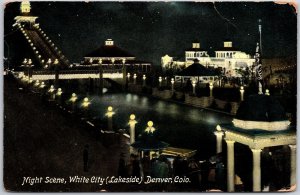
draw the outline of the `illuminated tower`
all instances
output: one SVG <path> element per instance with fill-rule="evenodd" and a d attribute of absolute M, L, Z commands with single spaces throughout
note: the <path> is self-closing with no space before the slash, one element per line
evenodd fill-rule
<path fill-rule="evenodd" d="M 22 1 L 20 6 L 20 10 L 21 14 L 20 15 L 15 17 L 16 24 L 17 23 L 27 23 L 31 24 L 31 25 L 36 23 L 36 19 L 39 18 L 35 16 L 31 16 L 30 10 L 31 12 L 31 6 L 29 1 Z"/>
<path fill-rule="evenodd" d="M 29 1 L 22 1 L 21 3 L 20 10 L 22 14 L 29 14 L 31 9 L 31 6 Z"/>

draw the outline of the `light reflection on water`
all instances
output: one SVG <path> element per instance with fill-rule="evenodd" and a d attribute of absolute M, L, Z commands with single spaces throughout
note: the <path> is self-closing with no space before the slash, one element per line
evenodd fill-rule
<path fill-rule="evenodd" d="M 115 114 L 112 121 L 120 127 L 128 129 L 128 122 L 130 114 L 135 114 L 138 122 L 136 126 L 137 135 L 146 129 L 147 120 L 152 120 L 157 131 L 162 140 L 168 142 L 173 146 L 200 150 L 200 154 L 205 156 L 212 155 L 215 151 L 215 137 L 213 133 L 217 124 L 226 123 L 231 121 L 233 117 L 205 110 L 200 108 L 196 108 L 175 103 L 159 100 L 149 97 L 132 94 L 111 94 L 107 93 L 102 96 L 95 95 L 89 96 L 91 103 L 89 110 L 92 116 L 101 120 L 105 120 L 105 113 L 108 106 L 113 106 Z"/>

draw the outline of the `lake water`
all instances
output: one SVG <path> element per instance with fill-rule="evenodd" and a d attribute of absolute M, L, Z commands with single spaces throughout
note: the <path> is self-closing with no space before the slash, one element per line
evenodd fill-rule
<path fill-rule="evenodd" d="M 102 95 L 90 95 L 88 96 L 91 101 L 89 108 L 89 117 L 93 118 L 92 121 L 106 121 L 105 114 L 108 106 L 112 106 L 114 110 L 115 114 L 113 117 L 114 126 L 121 128 L 128 129 L 128 122 L 130 114 L 135 114 L 138 122 L 136 125 L 136 136 L 145 130 L 148 121 L 152 120 L 159 136 L 161 140 L 170 144 L 170 146 L 190 149 L 194 149 L 198 151 L 197 156 L 201 158 L 206 158 L 215 154 L 216 144 L 214 132 L 216 127 L 216 125 L 229 122 L 232 120 L 232 116 L 203 109 L 184 105 L 177 103 L 160 100 L 152 97 L 128 93 L 106 93 Z M 81 102 L 86 94 L 81 94 L 78 102 Z"/>

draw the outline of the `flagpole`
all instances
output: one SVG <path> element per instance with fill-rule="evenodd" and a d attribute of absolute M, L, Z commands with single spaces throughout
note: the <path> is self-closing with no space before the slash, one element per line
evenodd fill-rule
<path fill-rule="evenodd" d="M 261 43 L 261 19 L 258 20 L 259 26 L 259 31 L 260 39 L 260 43 L 257 43 L 256 50 L 255 58 L 256 66 L 256 78 L 258 82 L 258 94 L 263 94 L 262 85 L 263 76 L 262 73 L 262 63 L 261 56 L 262 52 Z"/>
<path fill-rule="evenodd" d="M 262 23 L 261 25 L 262 21 L 260 18 L 258 21 L 259 26 L 259 30 L 260 42 L 260 52 L 262 56 L 262 34 L 261 36 L 262 30 Z"/>

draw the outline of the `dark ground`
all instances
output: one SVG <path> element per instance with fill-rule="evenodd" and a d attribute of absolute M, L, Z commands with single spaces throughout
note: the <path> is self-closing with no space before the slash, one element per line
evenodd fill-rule
<path fill-rule="evenodd" d="M 39 94 L 34 94 L 28 91 L 18 89 L 20 86 L 15 79 L 4 77 L 4 186 L 7 191 L 96 191 L 104 189 L 111 191 L 123 190 L 127 189 L 119 188 L 113 190 L 115 186 L 100 186 L 96 184 L 36 184 L 32 186 L 28 184 L 21 186 L 24 177 L 64 177 L 67 179 L 71 176 L 109 176 L 116 175 L 121 151 L 129 151 L 124 139 L 120 145 L 115 144 L 110 146 L 104 147 L 99 140 L 99 136 L 95 133 L 96 129 L 92 129 L 83 122 L 66 112 L 62 112 L 58 107 L 51 104 L 46 105 L 42 100 Z M 86 144 L 89 144 L 89 172 L 84 172 L 83 167 L 83 152 Z"/>

